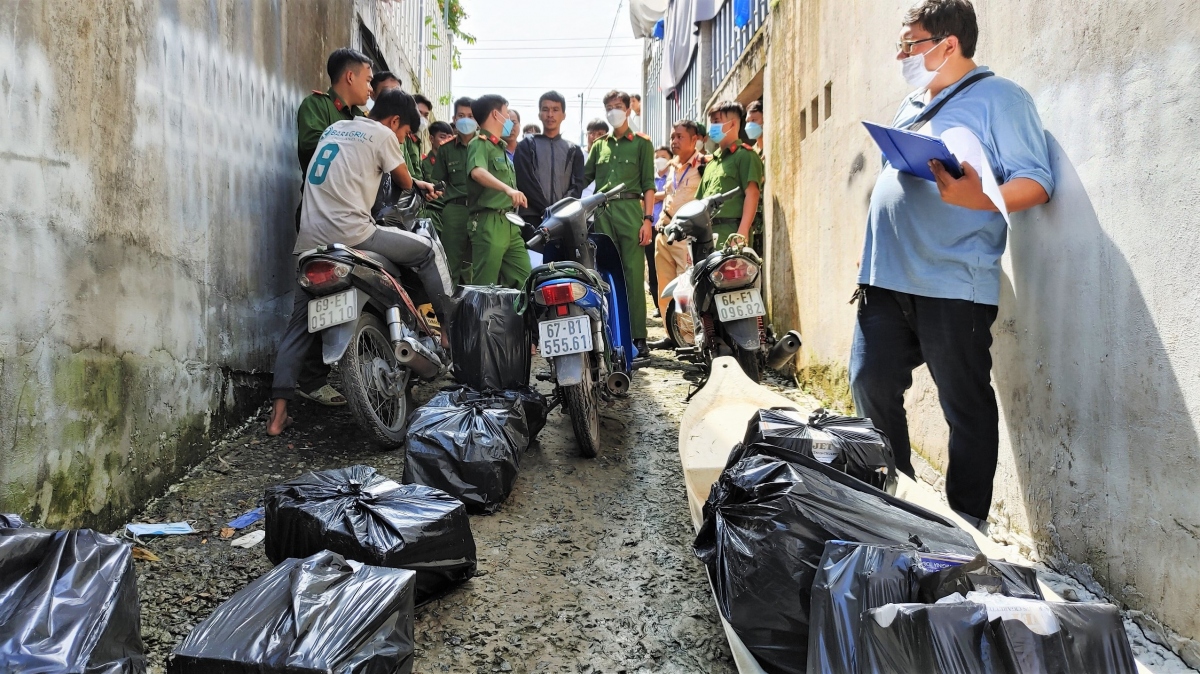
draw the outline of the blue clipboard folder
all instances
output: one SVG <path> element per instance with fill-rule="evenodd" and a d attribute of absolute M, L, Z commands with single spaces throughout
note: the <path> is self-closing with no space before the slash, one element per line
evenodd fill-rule
<path fill-rule="evenodd" d="M 963 174 L 959 161 L 949 150 L 941 139 L 921 134 L 864 121 L 864 125 L 883 153 L 888 162 L 898 170 L 934 182 L 935 178 L 928 166 L 928 162 L 935 159 L 940 161 L 953 178 L 961 178 Z"/>

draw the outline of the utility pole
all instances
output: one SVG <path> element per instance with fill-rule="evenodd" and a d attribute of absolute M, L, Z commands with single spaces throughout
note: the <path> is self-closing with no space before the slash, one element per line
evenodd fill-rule
<path fill-rule="evenodd" d="M 585 148 L 585 152 L 586 150 L 584 128 L 585 123 L 583 106 L 584 102 L 584 91 L 579 94 L 580 103 L 579 106 L 580 134 L 579 143 L 581 148 Z"/>

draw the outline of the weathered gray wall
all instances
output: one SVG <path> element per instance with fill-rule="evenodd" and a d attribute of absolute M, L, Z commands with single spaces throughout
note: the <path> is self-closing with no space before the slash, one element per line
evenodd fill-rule
<path fill-rule="evenodd" d="M 1043 554 L 1085 563 L 1109 591 L 1130 607 L 1146 611 L 1193 640 L 1200 637 L 1200 505 L 1194 479 L 1200 472 L 1200 358 L 1196 261 L 1200 256 L 1200 189 L 1193 178 L 1200 169 L 1200 4 L 1174 1 L 978 0 L 982 34 L 977 60 L 1026 87 L 1037 103 L 1050 138 L 1058 189 L 1051 204 L 1013 217 L 993 353 L 995 386 L 1003 415 L 1001 465 L 993 516 L 1033 535 Z M 799 321 L 806 340 L 803 365 L 845 367 L 855 314 L 848 301 L 857 275 L 868 197 L 879 169 L 879 155 L 858 122 L 888 120 L 906 91 L 893 50 L 906 0 L 783 0 L 774 11 L 766 88 L 771 259 L 778 270 L 772 300 L 777 321 Z M 943 463 L 946 431 L 928 375 L 922 375 L 908 399 L 915 441 L 935 464 Z M 833 115 L 801 141 L 795 111 L 820 93 L 832 81 Z M 1189 659 L 1200 663 L 1194 641 Z"/>
<path fill-rule="evenodd" d="M 308 89 L 325 87 L 324 56 L 350 39 L 352 2 L 214 0 L 74 2 L 2 0 L 0 4 L 0 244 L 5 266 L 0 288 L 0 510 L 16 510 L 51 525 L 77 523 L 110 526 L 198 459 L 207 435 L 261 400 L 258 373 L 269 371 L 290 288 L 294 212 L 300 176 L 295 157 L 295 110 Z"/>

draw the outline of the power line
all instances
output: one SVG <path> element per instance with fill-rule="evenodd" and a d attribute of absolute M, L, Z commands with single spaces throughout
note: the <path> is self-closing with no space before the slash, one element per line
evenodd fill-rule
<path fill-rule="evenodd" d="M 477 56 L 469 56 L 464 54 L 461 60 L 525 60 L 536 59 L 541 60 L 549 57 L 541 55 L 515 56 L 516 55 L 494 56 L 483 55 Z M 581 59 L 596 58 L 601 59 L 601 63 L 597 66 L 602 65 L 604 59 L 609 56 L 618 57 L 629 57 L 642 56 L 641 52 L 633 52 L 635 53 L 607 54 L 603 54 L 557 55 L 549 58 L 560 59 Z"/>
<path fill-rule="evenodd" d="M 620 16 L 621 9 L 625 0 L 619 0 L 612 24 L 602 54 L 607 52 L 615 31 L 615 27 Z M 584 90 L 585 94 L 592 86 L 595 82 L 603 65 L 605 59 L 603 54 L 592 76 Z"/>
<path fill-rule="evenodd" d="M 565 41 L 577 42 L 588 41 L 611 40 L 611 36 L 608 38 L 597 37 L 567 37 L 545 38 L 507 38 L 487 39 L 486 43 L 499 42 L 542 42 Z M 616 38 L 620 40 L 641 42 L 641 38 Z"/>
<path fill-rule="evenodd" d="M 563 45 L 559 46 L 541 46 L 519 47 L 465 47 L 460 50 L 463 54 L 479 51 L 533 51 L 552 50 L 563 51 L 586 50 L 602 50 L 608 47 L 604 45 L 588 45 L 570 46 Z M 635 47 L 638 45 L 617 45 L 622 48 L 628 48 Z"/>

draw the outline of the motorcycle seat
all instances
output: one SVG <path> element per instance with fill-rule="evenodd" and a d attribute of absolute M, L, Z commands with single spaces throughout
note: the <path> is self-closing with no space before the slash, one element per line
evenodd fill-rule
<path fill-rule="evenodd" d="M 382 255 L 374 252 L 361 250 L 356 249 L 359 254 L 375 262 L 385 271 L 394 278 L 399 278 L 401 271 L 399 267 Z"/>

